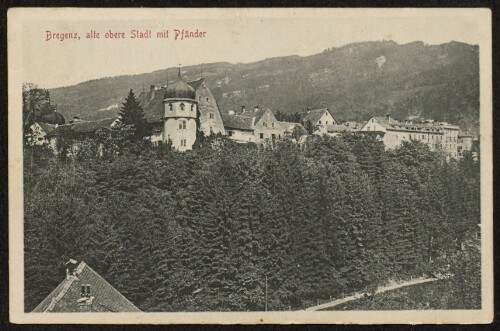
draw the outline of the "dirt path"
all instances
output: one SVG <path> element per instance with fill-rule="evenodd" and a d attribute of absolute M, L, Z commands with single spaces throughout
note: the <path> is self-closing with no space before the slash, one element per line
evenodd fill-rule
<path fill-rule="evenodd" d="M 380 288 L 376 290 L 375 294 L 377 294 L 389 291 L 408 286 L 411 286 L 424 283 L 431 282 L 439 280 L 439 278 L 421 278 L 419 279 L 415 279 L 407 281 L 400 283 L 389 285 L 385 287 Z M 351 296 L 339 299 L 323 304 L 311 307 L 304 309 L 307 311 L 315 311 L 333 307 L 347 302 L 359 299 L 369 294 L 367 293 L 358 293 Z"/>

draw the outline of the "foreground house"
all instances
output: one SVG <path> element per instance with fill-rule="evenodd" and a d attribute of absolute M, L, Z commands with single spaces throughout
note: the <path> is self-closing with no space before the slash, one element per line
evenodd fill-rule
<path fill-rule="evenodd" d="M 121 294 L 111 285 L 83 261 L 78 264 L 75 260 L 71 260 L 66 263 L 67 269 L 66 278 L 32 311 L 36 313 L 59 312 L 141 312 L 138 308 Z"/>

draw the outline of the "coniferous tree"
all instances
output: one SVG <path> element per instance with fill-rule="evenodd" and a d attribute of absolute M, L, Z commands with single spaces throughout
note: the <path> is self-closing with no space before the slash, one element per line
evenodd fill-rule
<path fill-rule="evenodd" d="M 147 124 L 146 120 L 144 116 L 144 112 L 137 99 L 132 89 L 131 88 L 125 100 L 122 104 L 122 106 L 119 112 L 120 120 L 121 124 L 126 125 L 124 126 L 130 125 L 136 130 L 135 134 L 136 138 L 140 138 L 144 137 L 147 133 Z"/>

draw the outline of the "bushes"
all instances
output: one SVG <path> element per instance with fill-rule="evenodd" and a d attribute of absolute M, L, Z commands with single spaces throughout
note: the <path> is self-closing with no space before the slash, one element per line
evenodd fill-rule
<path fill-rule="evenodd" d="M 68 257 L 84 260 L 143 311 L 196 311 L 263 310 L 265 305 L 265 279 L 268 278 L 268 310 L 299 309 L 305 301 L 321 299 L 376 285 L 388 279 L 420 272 L 434 258 L 456 251 L 457 243 L 466 239 L 465 233 L 479 221 L 479 171 L 476 164 L 459 162 L 441 163 L 440 157 L 417 143 L 406 145 L 395 151 L 385 152 L 378 142 L 368 137 L 350 135 L 336 138 L 316 138 L 303 148 L 284 142 L 272 148 L 220 143 L 215 150 L 205 146 L 183 154 L 164 147 L 128 147 L 102 158 L 87 153 L 85 159 L 59 160 L 44 154 L 37 158 L 25 152 L 25 265 L 26 311 L 32 310 L 64 277 L 63 264 Z"/>

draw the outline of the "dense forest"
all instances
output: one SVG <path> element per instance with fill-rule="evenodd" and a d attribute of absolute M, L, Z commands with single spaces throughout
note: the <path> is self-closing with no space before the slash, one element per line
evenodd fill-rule
<path fill-rule="evenodd" d="M 146 142 L 130 142 L 121 131 L 110 129 L 84 141 L 72 158 L 61 152 L 57 156 L 42 146 L 26 146 L 24 151 L 25 310 L 30 311 L 65 278 L 64 263 L 70 258 L 85 261 L 119 291 L 143 311 L 245 311 L 264 310 L 267 279 L 268 310 L 302 309 L 325 299 L 358 290 L 374 288 L 388 280 L 439 273 L 454 275 L 466 258 L 468 265 L 479 265 L 479 255 L 465 255 L 461 253 L 475 235 L 480 222 L 479 165 L 467 154 L 463 160 L 446 162 L 443 157 L 419 142 L 406 142 L 395 150 L 385 151 L 382 143 L 369 136 L 347 135 L 334 138 L 314 137 L 301 146 L 287 141 L 262 146 L 237 144 L 222 138 L 205 138 L 192 151 L 180 153 L 166 146 L 151 146 Z M 465 284 L 478 284 L 480 271 L 466 273 Z M 467 308 L 474 308 L 481 294 L 475 287 L 468 293 L 476 297 Z"/>
<path fill-rule="evenodd" d="M 383 116 L 388 114 L 397 119 L 419 117 L 445 121 L 458 125 L 465 131 L 478 132 L 479 124 L 479 46 L 453 42 L 437 45 L 427 45 L 422 42 L 399 44 L 392 41 L 362 42 L 327 49 L 321 53 L 309 56 L 290 56 L 271 58 L 252 63 L 206 63 L 182 68 L 184 80 L 197 80 L 202 72 L 208 86 L 216 98 L 222 112 L 256 105 L 289 114 L 310 109 L 329 107 L 337 121 L 365 121 L 374 116 Z M 177 68 L 170 68 L 149 73 L 105 78 L 85 82 L 72 86 L 51 89 L 52 102 L 58 105 L 58 110 L 68 119 L 76 115 L 88 120 L 114 116 L 127 91 L 132 87 L 137 94 L 151 85 L 161 86 L 173 81 L 177 73 Z"/>

